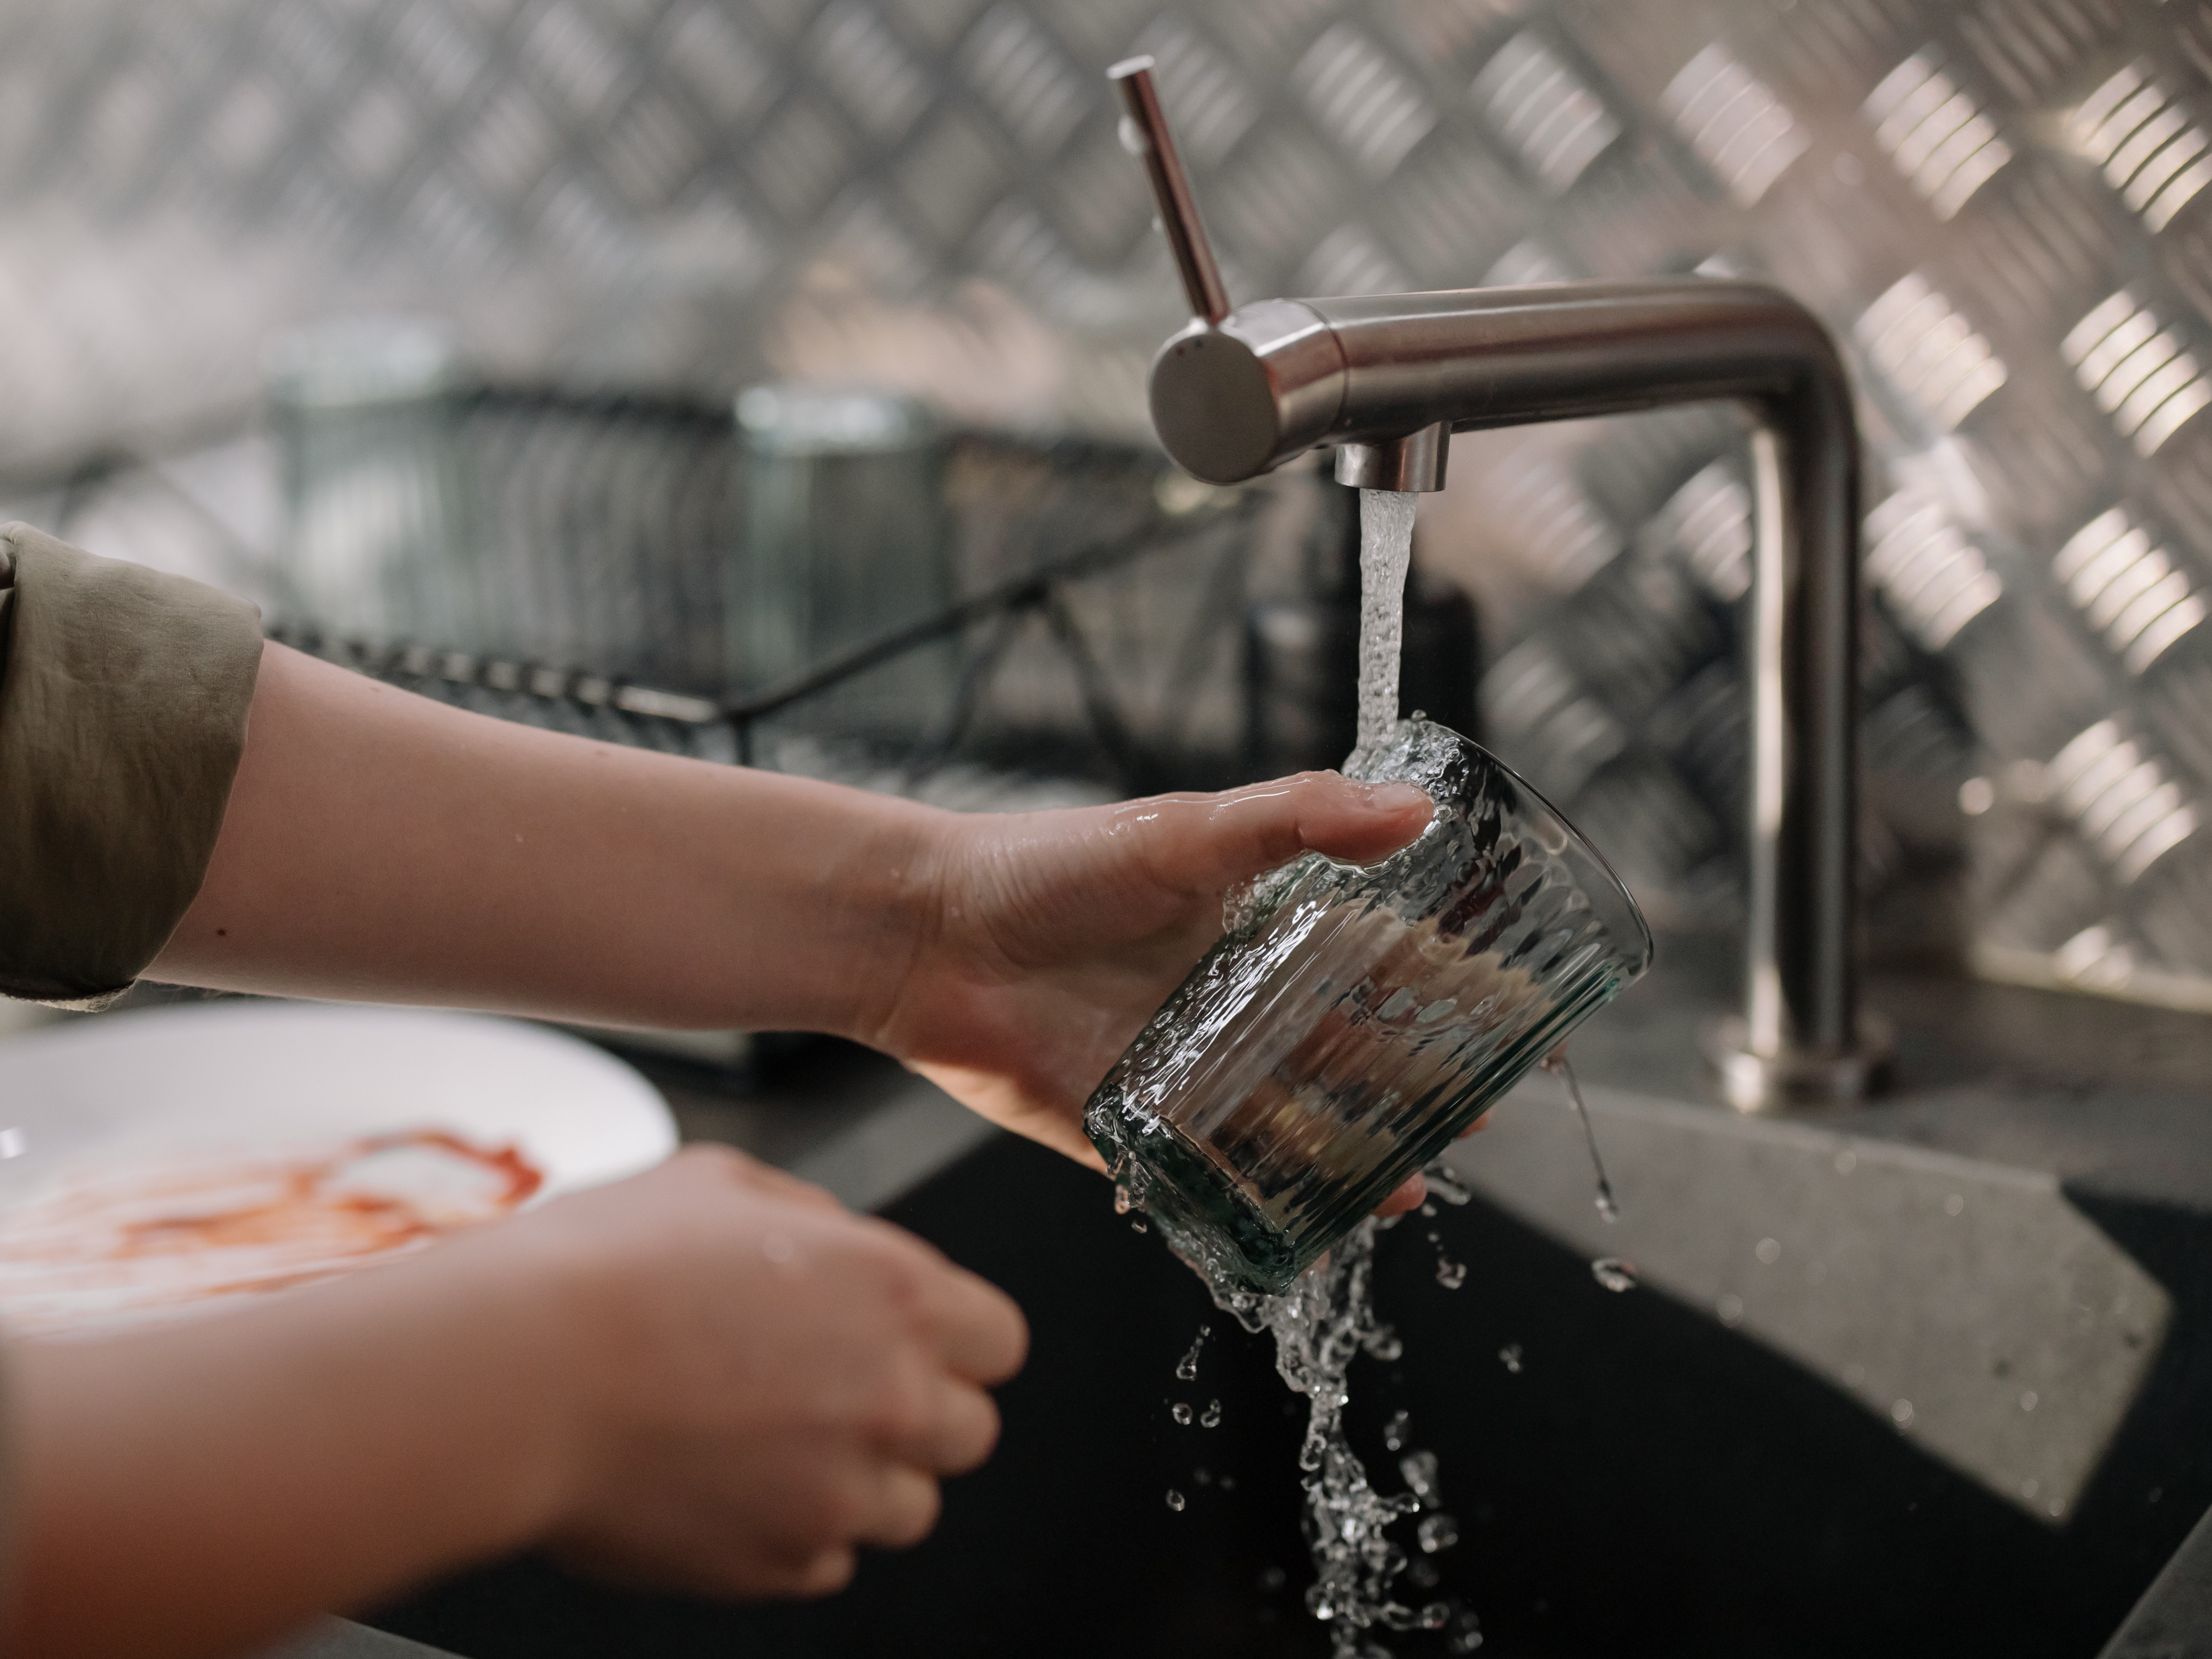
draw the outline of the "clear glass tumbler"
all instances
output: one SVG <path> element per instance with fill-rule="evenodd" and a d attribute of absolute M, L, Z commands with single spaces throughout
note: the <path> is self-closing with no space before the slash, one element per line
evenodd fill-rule
<path fill-rule="evenodd" d="M 1431 823 L 1409 847 L 1370 866 L 1347 866 L 1310 854 L 1261 882 L 1243 915 L 1163 1006 L 1092 1094 L 1085 1125 L 1114 1174 L 1179 1249 L 1218 1283 L 1279 1294 L 1407 1176 L 1424 1167 L 1577 1025 L 1645 971 L 1654 947 L 1638 907 L 1603 858 L 1549 803 L 1489 752 L 1450 730 L 1419 718 L 1401 721 L 1391 743 L 1347 771 L 1360 781 L 1416 782 L 1437 802 Z"/>

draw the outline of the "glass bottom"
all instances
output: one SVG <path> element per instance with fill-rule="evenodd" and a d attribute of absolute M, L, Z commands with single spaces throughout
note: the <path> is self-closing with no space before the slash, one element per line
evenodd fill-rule
<path fill-rule="evenodd" d="M 1093 1109 L 1088 1127 L 1116 1177 L 1157 1223 L 1170 1244 L 1217 1286 L 1282 1295 L 1322 1250 L 1304 1249 L 1261 1210 L 1229 1175 L 1178 1130 L 1164 1121 L 1135 1135 L 1116 1110 Z"/>

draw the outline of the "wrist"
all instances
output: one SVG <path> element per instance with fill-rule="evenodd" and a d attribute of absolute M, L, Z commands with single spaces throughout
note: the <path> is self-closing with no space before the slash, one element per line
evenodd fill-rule
<path fill-rule="evenodd" d="M 841 975 L 843 1008 L 833 1033 L 902 1059 L 899 1040 L 900 1012 L 915 982 L 938 968 L 947 931 L 959 925 L 969 905 L 963 890 L 968 866 L 964 853 L 975 831 L 975 816 L 900 801 L 885 801 L 884 817 L 871 836 L 862 869 L 850 884 L 851 901 L 868 915 L 875 942 L 854 956 L 851 969 Z"/>

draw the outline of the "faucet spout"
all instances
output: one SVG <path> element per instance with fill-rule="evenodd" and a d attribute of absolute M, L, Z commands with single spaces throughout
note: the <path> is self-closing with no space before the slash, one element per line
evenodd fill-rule
<path fill-rule="evenodd" d="M 1709 1035 L 1705 1048 L 1723 1097 L 1743 1110 L 1856 1099 L 1874 1086 L 1886 1046 L 1861 1018 L 1856 1000 L 1856 908 L 1859 449 L 1848 374 L 1824 325 L 1787 293 L 1758 283 L 1692 278 L 1255 301 L 1224 313 L 1213 265 L 1144 63 L 1135 60 L 1116 67 L 1197 315 L 1156 355 L 1150 381 L 1151 415 L 1167 453 L 1197 478 L 1224 485 L 1252 478 L 1318 445 L 1337 445 L 1339 481 L 1368 489 L 1441 489 L 1451 433 L 1724 398 L 1750 411 L 1756 524 L 1745 634 L 1751 771 L 1745 1009 Z"/>

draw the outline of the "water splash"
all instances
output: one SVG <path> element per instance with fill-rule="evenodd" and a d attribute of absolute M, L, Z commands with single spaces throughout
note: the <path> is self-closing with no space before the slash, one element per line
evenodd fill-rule
<path fill-rule="evenodd" d="M 1462 1181 L 1441 1161 L 1429 1165 L 1423 1174 L 1431 1196 L 1455 1207 L 1462 1207 L 1471 1202 L 1474 1195 L 1472 1188 Z"/>
<path fill-rule="evenodd" d="M 1417 1540 L 1424 1553 L 1433 1554 L 1450 1548 L 1459 1541 L 1458 1524 L 1450 1515 L 1437 1513 L 1425 1516 L 1417 1526 Z"/>
<path fill-rule="evenodd" d="M 1464 1283 L 1468 1271 L 1466 1264 L 1452 1261 L 1440 1253 L 1437 1259 L 1436 1274 L 1437 1281 L 1447 1290 L 1457 1290 Z"/>
<path fill-rule="evenodd" d="M 1425 1507 L 1418 1490 L 1387 1496 L 1376 1491 L 1342 1427 L 1350 1364 L 1360 1352 L 1387 1358 L 1403 1350 L 1391 1327 L 1376 1318 L 1370 1291 L 1376 1223 L 1370 1217 L 1279 1297 L 1210 1285 L 1216 1303 L 1249 1330 L 1275 1338 L 1278 1371 L 1288 1386 L 1309 1400 L 1309 1422 L 1299 1454 L 1307 1507 L 1305 1529 L 1316 1574 L 1305 1601 L 1316 1618 L 1329 1626 L 1333 1659 L 1367 1659 L 1382 1651 L 1367 1633 L 1375 1629 L 1442 1628 L 1450 1613 L 1441 1603 L 1416 1610 L 1395 1599 L 1393 1585 L 1409 1563 L 1407 1549 L 1388 1534 L 1392 1523 Z M 1410 1464 L 1430 1494 L 1436 1491 L 1435 1458 L 1424 1451 L 1401 1462 L 1401 1474 Z M 1404 1423 L 1394 1419 L 1402 1444 Z"/>
<path fill-rule="evenodd" d="M 1403 599 L 1408 569 L 1417 494 L 1364 489 L 1360 492 L 1361 547 L 1361 621 L 1359 653 L 1358 755 L 1371 751 L 1389 741 L 1397 724 L 1403 620 Z"/>
<path fill-rule="evenodd" d="M 1591 1275 L 1600 1285 L 1609 1291 L 1624 1292 L 1636 1287 L 1638 1282 L 1638 1270 L 1632 1262 L 1624 1258 L 1607 1256 L 1595 1259 L 1590 1264 Z"/>
<path fill-rule="evenodd" d="M 1196 1375 L 1199 1358 L 1204 1342 L 1211 1332 L 1211 1325 L 1201 1325 L 1190 1348 L 1177 1364 L 1175 1375 L 1178 1380 L 1188 1381 L 1194 1380 Z"/>
<path fill-rule="evenodd" d="M 1601 1155 L 1591 1118 L 1564 1043 L 1540 1062 L 1542 1068 L 1564 1079 L 1583 1132 L 1595 1183 L 1595 1206 L 1607 1224 L 1617 1222 L 1620 1212 Z"/>
<path fill-rule="evenodd" d="M 1400 1460 L 1400 1471 L 1410 1492 L 1425 1504 L 1432 1504 L 1439 1499 L 1437 1458 L 1432 1451 L 1419 1450 L 1408 1453 Z"/>
<path fill-rule="evenodd" d="M 1499 1360 L 1510 1374 L 1519 1375 L 1523 1370 L 1523 1349 L 1522 1344 L 1513 1343 L 1501 1348 L 1498 1352 Z"/>

